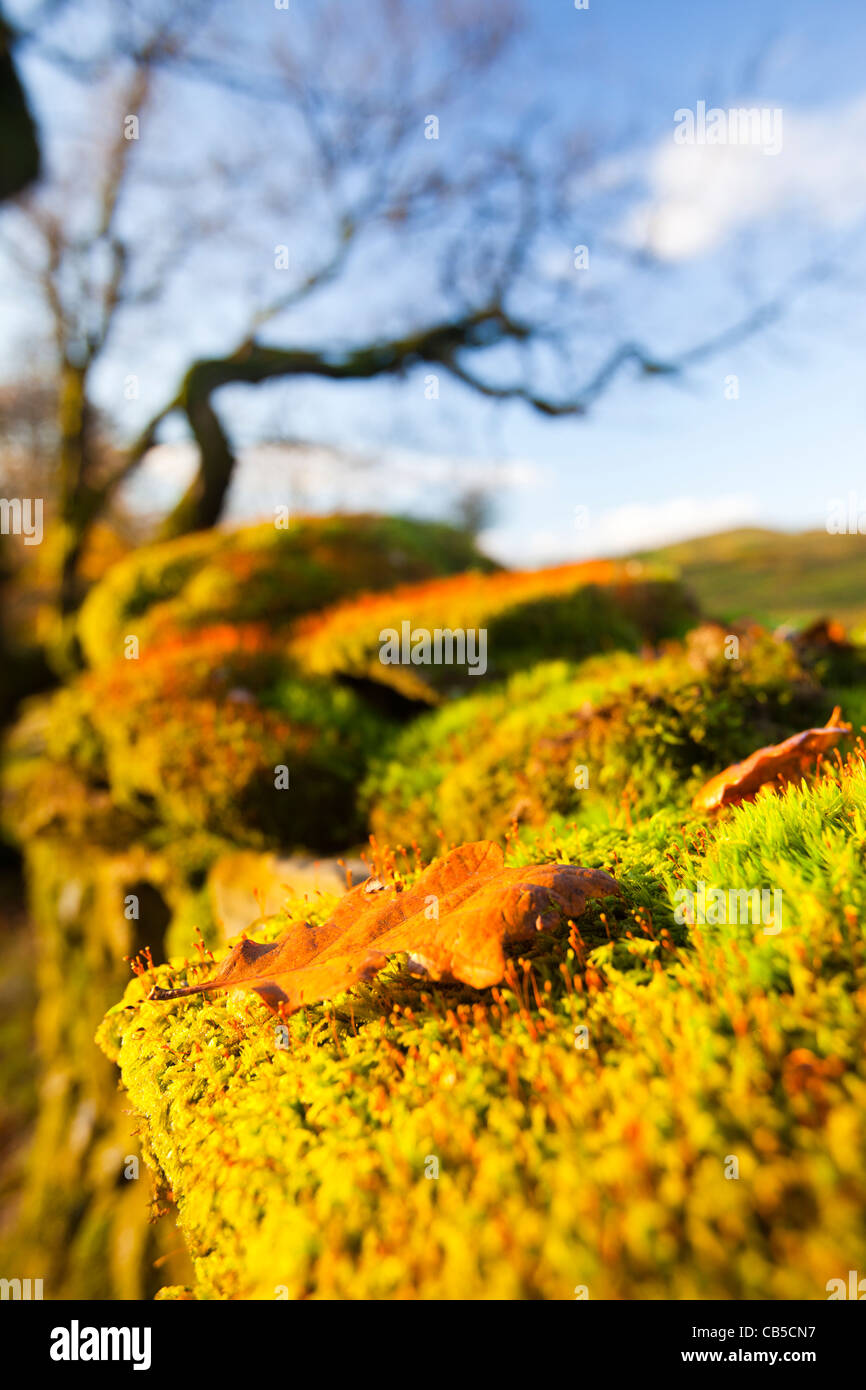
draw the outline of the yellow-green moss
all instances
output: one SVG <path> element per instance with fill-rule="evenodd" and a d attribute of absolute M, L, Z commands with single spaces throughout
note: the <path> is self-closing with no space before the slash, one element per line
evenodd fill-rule
<path fill-rule="evenodd" d="M 293 632 L 289 649 L 304 671 L 321 675 L 345 675 L 390 686 L 409 698 L 433 705 L 444 695 L 477 694 L 480 683 L 491 684 L 548 659 L 577 660 L 591 653 L 631 649 L 683 634 L 697 616 L 695 602 L 670 571 L 611 561 L 594 561 L 532 571 L 461 575 L 400 588 L 381 595 L 363 595 L 301 620 Z M 474 666 L 451 659 L 414 663 L 381 661 L 385 631 L 401 636 L 404 622 L 411 632 L 470 631 L 476 634 Z M 484 640 L 483 664 L 478 662 L 479 644 Z"/>
<path fill-rule="evenodd" d="M 168 859 L 140 846 L 112 854 L 89 844 L 45 837 L 27 845 L 26 861 L 38 996 L 34 1037 L 39 1067 L 37 1120 L 18 1197 L 14 1229 L 3 1234 L 8 1266 L 44 1280 L 45 1297 L 146 1297 L 156 1289 L 152 1259 L 180 1242 L 149 1222 L 148 1194 L 153 1184 L 134 1133 L 137 1127 L 117 1089 L 114 1071 L 92 1048 L 93 1029 L 129 974 L 123 957 L 139 950 L 146 938 L 158 946 L 153 916 L 132 917 L 132 892 L 146 905 L 147 891 L 178 907 L 186 887 Z M 123 1175 L 130 1157 L 140 1161 L 139 1178 L 129 1180 Z"/>
<path fill-rule="evenodd" d="M 385 841 L 435 851 L 440 834 L 450 841 L 485 837 L 503 839 L 514 821 L 541 826 L 556 814 L 582 822 L 612 822 L 626 827 L 631 817 L 665 805 L 687 806 L 694 791 L 714 772 L 764 745 L 828 717 L 833 702 L 799 665 L 791 648 L 758 630 L 742 637 L 739 658 L 726 660 L 724 631 L 709 626 L 696 629 L 684 644 L 669 644 L 663 657 L 650 659 L 620 652 L 579 663 L 549 662 L 513 677 L 500 688 L 453 702 L 411 723 L 373 764 L 363 792 L 374 832 Z"/>
<path fill-rule="evenodd" d="M 624 832 L 562 829 L 512 846 L 515 862 L 554 857 L 601 865 L 616 873 L 626 892 L 623 903 L 594 905 L 577 925 L 540 939 L 505 987 L 484 993 L 418 982 L 398 959 L 375 984 L 291 1018 L 282 1048 L 278 1025 L 249 994 L 148 1003 L 135 980 L 98 1033 L 147 1129 L 148 1146 L 173 1194 L 195 1268 L 195 1294 L 201 1298 L 563 1298 L 585 1285 L 591 1298 L 826 1298 L 826 1282 L 866 1262 L 866 1009 L 866 958 L 862 926 L 866 839 L 866 777 L 857 761 L 843 775 L 737 811 L 712 832 L 667 811 Z M 672 895 L 699 874 L 715 884 L 730 852 L 742 887 L 764 886 L 781 861 L 787 869 L 784 931 L 675 926 Z M 285 914 L 269 923 L 268 935 L 284 928 Z"/>
<path fill-rule="evenodd" d="M 122 655 L 125 635 L 137 634 L 143 646 L 173 632 L 192 630 L 218 622 L 266 621 L 275 626 L 350 594 L 475 568 L 486 571 L 494 567 L 465 533 L 444 524 L 389 516 L 340 516 L 292 519 L 289 529 L 278 529 L 273 523 L 245 527 L 232 531 L 207 531 L 140 548 L 113 567 L 89 595 L 80 613 L 79 636 L 88 661 L 93 667 L 109 664 Z"/>
<path fill-rule="evenodd" d="M 8 834 L 23 843 L 36 834 L 63 833 L 113 847 L 159 834 L 160 828 L 227 838 L 239 845 L 340 849 L 363 836 L 364 824 L 357 807 L 357 791 L 370 752 L 385 745 L 390 726 L 354 692 L 327 680 L 301 678 L 276 640 L 260 628 L 220 625 L 84 675 L 73 684 L 31 704 L 6 742 L 2 817 Z"/>

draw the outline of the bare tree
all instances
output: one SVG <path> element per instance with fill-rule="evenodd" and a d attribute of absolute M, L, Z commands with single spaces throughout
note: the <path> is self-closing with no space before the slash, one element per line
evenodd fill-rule
<path fill-rule="evenodd" d="M 19 235 L 12 234 L 8 246 L 19 268 L 37 285 L 48 317 L 56 374 L 56 485 L 58 520 L 62 533 L 59 586 L 62 613 L 72 612 L 81 594 L 76 573 L 86 535 L 128 466 L 125 457 L 118 468 L 105 443 L 91 389 L 92 377 L 103 362 L 119 313 L 151 303 L 159 294 L 160 278 L 180 252 L 189 224 L 180 223 L 156 253 L 138 254 L 149 234 L 136 241 L 123 224 L 121 214 L 136 172 L 139 124 L 153 98 L 156 75 L 162 67 L 180 59 L 186 38 L 203 6 L 190 3 L 173 17 L 157 22 L 142 40 L 127 51 L 115 51 L 110 68 L 96 74 L 100 101 L 98 127 L 83 157 L 48 175 L 41 186 L 21 200 Z"/>
<path fill-rule="evenodd" d="M 79 562 L 88 529 L 176 415 L 184 422 L 199 451 L 197 475 L 163 525 L 166 535 L 208 527 L 220 518 L 235 464 L 232 428 L 216 405 L 223 388 L 284 380 L 369 381 L 431 369 L 492 400 L 517 400 L 548 417 L 583 416 L 623 372 L 669 377 L 777 318 L 789 301 L 789 287 L 726 326 L 663 356 L 625 333 L 611 342 L 611 305 L 543 272 L 551 246 L 569 258 L 577 236 L 631 263 L 636 256 L 604 235 L 613 215 L 605 194 L 590 200 L 580 181 L 605 148 L 584 129 L 565 130 L 531 98 L 508 101 L 488 121 L 480 94 L 509 79 L 508 60 L 521 36 L 519 0 L 368 0 L 361 23 L 347 24 L 346 7 L 326 0 L 302 23 L 283 30 L 276 10 L 265 28 L 245 36 L 220 0 L 151 0 L 143 13 L 132 3 L 72 0 L 66 10 L 100 13 L 104 22 L 93 50 L 34 26 L 32 50 L 86 87 L 93 105 L 85 154 L 54 172 L 22 205 L 26 234 L 8 239 L 23 269 L 34 277 L 50 320 L 59 384 L 59 506 L 63 535 L 61 610 L 71 614 L 80 598 Z M 94 424 L 97 379 L 113 359 L 136 360 L 147 342 L 194 357 L 180 365 L 179 381 L 120 452 L 97 449 Z M 190 116 L 189 136 L 177 126 L 184 101 Z M 204 339 L 215 345 L 202 353 L 188 346 Z"/>
<path fill-rule="evenodd" d="M 209 397 L 223 380 L 263 380 L 284 364 L 265 355 L 252 338 L 338 280 L 361 242 L 384 229 L 391 238 L 431 223 L 444 202 L 465 199 L 501 173 L 490 156 L 452 174 L 402 158 L 410 137 L 417 141 L 426 110 L 447 111 L 454 93 L 495 60 L 511 30 L 509 5 L 470 5 L 460 20 L 447 11 L 438 31 L 444 47 L 433 72 L 414 79 L 412 29 L 404 6 L 383 0 L 377 41 L 355 69 L 356 52 L 335 34 L 333 6 L 322 15 L 312 45 L 330 44 L 345 68 L 338 92 L 319 85 L 310 66 L 285 47 L 276 46 L 265 71 L 239 62 L 229 67 L 220 57 L 221 4 L 190 0 L 182 5 L 153 4 L 147 22 L 123 5 L 108 44 L 85 56 L 37 28 L 30 36 L 33 49 L 91 89 L 93 109 L 81 157 L 58 168 L 21 206 L 21 218 L 5 243 L 21 271 L 35 283 L 49 319 L 58 380 L 58 507 L 63 536 L 60 587 L 62 612 L 71 613 L 81 597 L 77 571 L 87 530 L 156 439 L 162 420 L 182 409 L 202 452 L 201 475 L 166 527 L 170 532 L 210 525 L 219 515 L 233 463 Z M 296 224 L 291 254 L 309 262 L 299 275 L 279 276 L 280 293 L 273 295 L 273 261 L 263 276 L 253 265 L 249 284 L 239 286 L 247 307 L 243 346 L 218 370 L 198 361 L 186 374 L 179 394 L 159 409 L 122 456 L 107 465 L 105 450 L 96 447 L 93 382 L 115 345 L 119 327 L 132 318 L 154 332 L 140 311 L 170 303 L 184 258 L 211 237 L 243 238 L 226 205 L 245 200 L 282 218 L 288 207 Z M 299 152 L 290 169 L 268 149 L 238 143 L 196 172 L 209 189 L 222 189 L 206 211 L 186 204 L 189 171 L 174 170 L 163 145 L 147 159 L 143 146 L 170 81 L 208 96 L 216 87 L 229 124 L 236 105 L 266 98 L 291 130 Z M 324 352 L 299 357 L 322 376 L 363 378 L 402 368 L 414 356 L 410 342 L 353 351 L 337 361 Z M 147 199 L 161 203 L 165 216 L 136 225 L 133 213 Z M 251 262 L 239 255 L 236 286 Z M 426 334 L 427 348 L 442 336 Z"/>

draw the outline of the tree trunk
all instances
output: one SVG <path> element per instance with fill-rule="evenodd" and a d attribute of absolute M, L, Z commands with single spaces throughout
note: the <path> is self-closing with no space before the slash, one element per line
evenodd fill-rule
<path fill-rule="evenodd" d="M 199 466 L 193 481 L 160 528 L 160 538 L 168 538 L 212 527 L 219 521 L 234 469 L 235 459 L 227 436 L 205 391 L 192 398 L 189 390 L 186 405 L 187 416 L 199 451 Z"/>
<path fill-rule="evenodd" d="M 93 489 L 90 477 L 90 409 L 86 400 L 87 368 L 67 362 L 62 366 L 59 410 L 60 460 L 59 515 L 61 534 L 59 570 L 59 607 L 62 618 L 66 618 L 76 611 L 81 598 L 78 570 L 87 531 L 98 513 L 100 505 L 100 495 Z"/>
<path fill-rule="evenodd" d="M 498 306 L 473 312 L 462 319 L 437 324 L 403 338 L 381 341 L 336 354 L 300 348 L 285 349 L 247 342 L 226 358 L 204 359 L 190 367 L 173 407 L 184 409 L 199 450 L 200 464 L 195 479 L 163 524 L 160 534 L 166 538 L 216 525 L 229 488 L 235 461 L 230 442 L 212 405 L 212 397 L 222 386 L 239 382 L 254 384 L 290 377 L 311 376 L 332 381 L 363 380 L 398 374 L 421 362 L 448 363 L 459 348 L 489 346 L 508 337 L 522 339 L 525 330 L 507 320 Z"/>

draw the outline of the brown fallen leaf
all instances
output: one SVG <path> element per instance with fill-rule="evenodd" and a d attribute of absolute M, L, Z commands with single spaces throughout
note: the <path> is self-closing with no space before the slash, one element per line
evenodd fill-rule
<path fill-rule="evenodd" d="M 693 809 L 710 812 L 754 798 L 761 787 L 771 783 L 782 785 L 798 780 L 819 755 L 833 748 L 842 736 L 851 732 L 851 725 L 840 722 L 841 708 L 835 707 L 825 727 L 806 730 L 790 737 L 779 744 L 758 749 L 747 759 L 723 770 L 704 785 L 693 799 Z"/>
<path fill-rule="evenodd" d="M 407 952 L 432 979 L 458 981 L 483 989 L 503 979 L 506 948 L 532 939 L 536 932 L 582 914 L 587 899 L 622 894 L 618 883 L 604 871 L 554 863 L 505 869 L 503 851 L 492 842 L 482 841 L 458 847 L 432 864 L 411 887 L 370 879 L 346 894 L 327 923 L 317 927 L 304 922 L 292 924 L 276 942 L 265 944 L 246 939 L 235 945 L 211 981 L 172 989 L 152 989 L 150 999 L 167 1000 L 218 989 L 253 989 L 273 1012 L 287 1014 L 340 993 L 381 971 L 391 953 Z"/>

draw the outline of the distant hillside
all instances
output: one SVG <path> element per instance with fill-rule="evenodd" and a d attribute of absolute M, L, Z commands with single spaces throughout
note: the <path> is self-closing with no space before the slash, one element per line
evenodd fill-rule
<path fill-rule="evenodd" d="M 710 535 L 641 554 L 638 558 L 676 566 L 697 596 L 705 613 L 730 620 L 747 616 L 772 625 L 784 623 L 802 624 L 822 615 L 834 616 L 850 627 L 866 629 L 866 535 L 832 535 L 823 530 L 789 533 L 757 528 L 746 528 Z"/>

